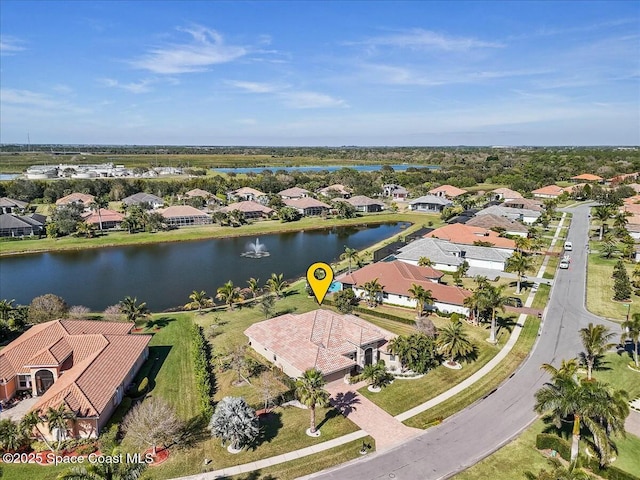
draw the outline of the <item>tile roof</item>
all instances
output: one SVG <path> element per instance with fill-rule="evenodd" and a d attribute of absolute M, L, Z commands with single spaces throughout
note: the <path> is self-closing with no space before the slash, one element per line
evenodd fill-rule
<path fill-rule="evenodd" d="M 451 185 L 442 185 L 432 189 L 427 193 L 434 194 L 442 193 L 448 197 L 456 197 L 467 193 L 467 191 Z"/>
<path fill-rule="evenodd" d="M 467 224 L 455 223 L 435 229 L 424 236 L 430 238 L 437 238 L 449 241 L 453 243 L 471 245 L 479 241 L 492 243 L 496 247 L 501 248 L 514 249 L 515 245 L 514 241 L 504 237 L 500 237 L 498 233 L 481 227 L 473 226 Z"/>
<path fill-rule="evenodd" d="M 327 195 L 331 192 L 333 192 L 344 195 L 350 193 L 350 189 L 341 184 L 334 184 L 323 188 L 319 190 L 319 193 Z"/>
<path fill-rule="evenodd" d="M 139 204 L 143 203 L 156 204 L 162 204 L 165 202 L 161 198 L 155 195 L 143 192 L 139 192 L 123 199 L 122 202 L 127 205 Z"/>
<path fill-rule="evenodd" d="M 453 203 L 449 200 L 442 197 L 430 194 L 428 195 L 422 196 L 413 200 L 409 203 L 410 205 L 421 204 L 431 204 L 442 205 L 447 206 Z"/>
<path fill-rule="evenodd" d="M 538 200 L 534 199 L 529 199 L 522 198 L 518 199 L 507 200 L 500 205 L 503 206 L 513 208 L 520 208 L 532 210 L 537 211 L 542 211 L 544 210 L 542 202 Z"/>
<path fill-rule="evenodd" d="M 98 213 L 93 211 L 84 213 L 82 216 L 85 222 L 99 225 L 100 221 L 105 222 L 120 222 L 124 219 L 124 215 L 116 211 L 111 210 L 107 209 L 101 209 L 99 217 Z"/>
<path fill-rule="evenodd" d="M 513 220 L 517 220 L 522 217 L 526 217 L 537 218 L 541 216 L 541 212 L 533 210 L 509 207 L 498 206 L 494 205 L 486 208 L 479 211 L 476 215 L 479 216 L 490 214 L 504 217 L 509 218 Z"/>
<path fill-rule="evenodd" d="M 6 197 L 1 197 L 0 200 L 0 208 L 4 208 L 9 207 L 13 208 L 15 207 L 20 208 L 24 208 L 28 206 L 28 202 L 13 199 Z"/>
<path fill-rule="evenodd" d="M 89 194 L 79 193 L 76 192 L 61 198 L 56 201 L 56 205 L 66 205 L 72 203 L 83 203 L 84 205 L 88 205 L 94 201 L 95 197 Z"/>
<path fill-rule="evenodd" d="M 231 192 L 233 194 L 239 196 L 252 195 L 255 197 L 265 196 L 266 194 L 265 193 L 253 188 L 249 187 L 242 187 L 240 188 L 235 190 Z"/>
<path fill-rule="evenodd" d="M 488 229 L 495 228 L 501 228 L 509 232 L 517 232 L 524 233 L 528 232 L 528 228 L 517 222 L 501 216 L 490 214 L 484 215 L 477 215 L 467 221 L 466 225 L 480 227 Z"/>
<path fill-rule="evenodd" d="M 564 192 L 563 188 L 556 185 L 548 185 L 532 191 L 531 193 L 534 194 L 555 196 L 559 196 Z"/>
<path fill-rule="evenodd" d="M 586 173 L 585 173 L 572 177 L 570 177 L 574 180 L 596 181 L 600 181 L 604 179 L 603 178 L 597 175 Z"/>
<path fill-rule="evenodd" d="M 197 188 L 187 191 L 184 195 L 187 197 L 192 198 L 199 197 L 208 198 L 213 196 L 213 194 L 212 193 L 202 189 Z"/>
<path fill-rule="evenodd" d="M 310 208 L 324 208 L 328 209 L 331 207 L 325 203 L 310 197 L 301 197 L 303 198 L 285 199 L 284 198 L 283 203 L 288 206 L 295 208 L 305 209 Z"/>
<path fill-rule="evenodd" d="M 206 213 L 194 207 L 187 205 L 177 205 L 175 206 L 171 206 L 159 212 L 166 218 L 187 217 L 209 217 Z"/>
<path fill-rule="evenodd" d="M 400 260 L 413 261 L 417 261 L 422 257 L 430 258 L 433 262 L 448 265 L 457 266 L 463 263 L 465 258 L 498 262 L 504 262 L 510 257 L 511 253 L 501 249 L 488 247 L 483 247 L 471 245 L 457 245 L 451 242 L 434 238 L 423 238 L 414 241 L 401 248 L 396 256 Z"/>
<path fill-rule="evenodd" d="M 293 188 L 286 189 L 279 192 L 278 195 L 282 197 L 291 197 L 289 198 L 303 197 L 308 195 L 311 193 L 307 190 L 299 187 L 291 187 Z"/>
<path fill-rule="evenodd" d="M 382 201 L 376 200 L 363 195 L 357 195 L 359 196 L 354 196 L 346 200 L 349 203 L 355 207 L 362 206 L 377 205 L 383 207 L 386 205 Z"/>
<path fill-rule="evenodd" d="M 396 335 L 352 315 L 343 315 L 327 310 L 319 309 L 301 314 L 287 314 L 254 324 L 244 331 L 246 335 L 270 350 L 278 358 L 288 363 L 301 373 L 310 368 L 317 368 L 325 375 L 351 367 L 356 363 L 345 355 L 356 351 L 358 346 L 376 342 L 385 343 Z"/>
<path fill-rule="evenodd" d="M 221 208 L 220 211 L 227 213 L 236 210 L 246 213 L 253 213 L 257 212 L 268 215 L 274 212 L 274 210 L 270 208 L 253 201 L 240 201 L 242 202 L 233 203 Z"/>
<path fill-rule="evenodd" d="M 491 191 L 491 193 L 502 195 L 503 198 L 510 199 L 523 198 L 523 196 L 518 192 L 505 187 L 501 188 L 499 188 Z"/>
<path fill-rule="evenodd" d="M 465 298 L 471 295 L 471 292 L 455 286 L 451 286 L 433 282 L 429 278 L 439 278 L 444 274 L 430 267 L 420 267 L 397 260 L 390 262 L 380 262 L 368 265 L 350 274 L 345 274 L 338 277 L 338 281 L 361 288 L 367 282 L 377 279 L 382 286 L 384 292 L 411 297 L 409 291 L 415 283 L 431 291 L 434 298 L 439 302 L 462 306 Z"/>

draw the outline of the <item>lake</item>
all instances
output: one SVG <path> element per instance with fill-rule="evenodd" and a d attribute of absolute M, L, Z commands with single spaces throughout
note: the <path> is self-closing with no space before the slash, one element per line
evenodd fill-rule
<path fill-rule="evenodd" d="M 0 298 L 15 299 L 17 304 L 29 304 L 32 298 L 47 293 L 53 293 L 64 298 L 69 305 L 85 305 L 93 311 L 102 311 L 108 306 L 117 303 L 126 296 L 136 296 L 139 301 L 145 301 L 151 310 L 158 311 L 186 304 L 192 290 L 204 290 L 210 295 L 214 295 L 217 288 L 229 280 L 242 288 L 247 286 L 246 281 L 251 277 L 259 278 L 262 285 L 274 273 L 283 273 L 285 278 L 294 279 L 305 275 L 308 266 L 319 261 L 330 263 L 336 261 L 346 246 L 360 250 L 398 233 L 409 224 L 405 222 L 371 226 L 343 227 L 322 230 L 315 230 L 259 236 L 260 243 L 270 252 L 270 256 L 258 259 L 247 258 L 240 256 L 256 238 L 242 237 L 122 247 L 102 248 L 65 252 L 56 252 L 0 258 Z"/>
<path fill-rule="evenodd" d="M 364 172 L 379 171 L 383 165 L 380 164 L 376 165 L 337 165 L 288 167 L 276 166 L 256 167 L 234 168 L 213 168 L 212 170 L 217 173 L 233 173 L 238 174 L 257 173 L 261 173 L 265 170 L 270 170 L 275 173 L 277 171 L 315 173 L 325 171 L 333 172 L 345 168 L 350 168 L 357 171 Z M 398 165 L 389 165 L 396 171 L 406 171 L 409 167 L 435 170 L 441 167 L 434 165 L 426 165 L 400 164 Z"/>
<path fill-rule="evenodd" d="M 7 181 L 15 179 L 22 176 L 21 174 L 0 174 L 0 181 Z"/>

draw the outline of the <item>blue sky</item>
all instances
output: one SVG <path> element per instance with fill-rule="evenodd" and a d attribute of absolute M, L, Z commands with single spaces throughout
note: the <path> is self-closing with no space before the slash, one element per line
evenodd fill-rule
<path fill-rule="evenodd" d="M 10 143 L 52 143 L 238 145 L 640 145 L 640 1 L 606 2 L 464 2 L 300 1 L 278 2 L 27 1 L 3 0 L 0 4 L 0 143 Z"/>

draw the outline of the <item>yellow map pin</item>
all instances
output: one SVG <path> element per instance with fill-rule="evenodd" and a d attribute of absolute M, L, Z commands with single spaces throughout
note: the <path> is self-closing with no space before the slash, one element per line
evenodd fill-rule
<path fill-rule="evenodd" d="M 317 262 L 310 266 L 307 271 L 307 280 L 314 294 L 318 304 L 322 304 L 328 290 L 334 278 L 334 274 L 330 265 L 322 262 Z"/>

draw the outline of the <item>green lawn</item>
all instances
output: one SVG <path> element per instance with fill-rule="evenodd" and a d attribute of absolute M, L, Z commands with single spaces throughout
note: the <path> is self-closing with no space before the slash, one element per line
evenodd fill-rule
<path fill-rule="evenodd" d="M 593 375 L 597 380 L 605 382 L 618 389 L 624 390 L 628 392 L 631 399 L 640 397 L 640 372 L 635 372 L 627 367 L 628 363 L 633 360 L 632 354 L 626 352 L 619 355 L 616 353 L 610 353 L 606 355 L 602 370 L 594 370 Z M 616 337 L 614 341 L 618 340 Z"/>
<path fill-rule="evenodd" d="M 602 258 L 596 253 L 589 254 L 587 289 L 587 309 L 596 315 L 606 317 L 621 322 L 625 320 L 627 313 L 627 307 L 624 305 L 630 303 L 630 314 L 640 313 L 640 297 L 632 293 L 631 302 L 618 302 L 613 300 L 613 281 L 612 277 L 613 269 L 617 259 L 606 259 Z M 633 268 L 630 263 L 625 262 L 630 279 Z M 592 242 L 592 249 L 597 249 L 597 245 Z"/>

